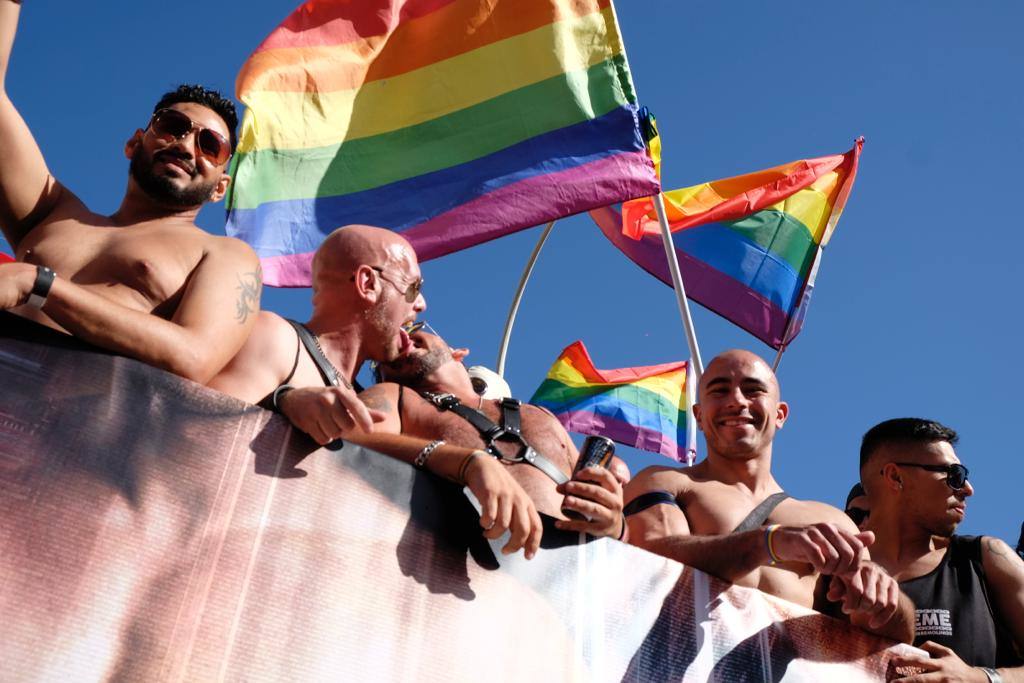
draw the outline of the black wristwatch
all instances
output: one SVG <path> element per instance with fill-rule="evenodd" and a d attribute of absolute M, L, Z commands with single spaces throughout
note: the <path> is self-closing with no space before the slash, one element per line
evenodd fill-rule
<path fill-rule="evenodd" d="M 36 265 L 37 271 L 35 282 L 26 303 L 30 306 L 40 309 L 44 306 L 53 283 L 56 276 L 55 272 L 46 266 Z"/>

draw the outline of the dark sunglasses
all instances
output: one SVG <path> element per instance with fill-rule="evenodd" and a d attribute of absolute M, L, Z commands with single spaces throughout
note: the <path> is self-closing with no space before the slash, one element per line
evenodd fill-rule
<path fill-rule="evenodd" d="M 915 467 L 929 471 L 936 472 L 941 472 L 946 474 L 946 482 L 949 487 L 955 490 L 961 489 L 966 485 L 968 478 L 968 469 L 963 465 L 958 463 L 946 465 L 930 465 L 914 463 L 900 462 L 892 463 L 899 466 Z"/>
<path fill-rule="evenodd" d="M 386 274 L 382 268 L 374 266 L 370 267 L 379 273 L 383 279 L 393 285 L 399 292 L 403 294 L 407 303 L 411 303 L 415 302 L 421 293 L 424 282 L 422 278 L 419 278 L 413 282 L 403 291 L 398 283 L 393 280 Z"/>
<path fill-rule="evenodd" d="M 180 139 L 195 131 L 195 145 L 198 152 L 212 163 L 219 166 L 227 162 L 231 155 L 230 142 L 220 134 L 196 123 L 187 115 L 177 110 L 166 108 L 154 113 L 147 128 L 152 130 L 158 137 Z"/>

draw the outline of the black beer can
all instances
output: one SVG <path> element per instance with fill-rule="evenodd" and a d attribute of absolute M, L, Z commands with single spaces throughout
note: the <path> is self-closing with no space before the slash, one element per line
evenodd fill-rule
<path fill-rule="evenodd" d="M 602 436 L 587 436 L 580 450 L 578 459 L 573 471 L 573 475 L 588 467 L 598 466 L 607 468 L 615 451 L 614 441 Z M 563 514 L 570 519 L 591 521 L 588 517 L 575 510 L 563 506 L 561 509 Z"/>
<path fill-rule="evenodd" d="M 587 436 L 580 451 L 580 454 L 574 469 L 574 474 L 585 468 L 595 466 L 599 466 L 607 468 L 609 463 L 615 452 L 615 444 L 611 439 L 601 436 L 595 436 Z"/>

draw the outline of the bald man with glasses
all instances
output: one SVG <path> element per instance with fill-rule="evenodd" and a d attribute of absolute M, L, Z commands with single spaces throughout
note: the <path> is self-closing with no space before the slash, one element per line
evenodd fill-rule
<path fill-rule="evenodd" d="M 404 433 L 381 433 L 376 424 L 391 417 L 385 412 L 368 407 L 357 395 L 356 374 L 365 360 L 385 364 L 407 355 L 414 348 L 410 332 L 418 314 L 426 309 L 418 263 L 411 245 L 397 233 L 373 226 L 353 225 L 334 230 L 319 247 L 312 262 L 313 316 L 301 324 L 266 311 L 260 313 L 256 326 L 242 350 L 209 385 L 215 389 L 280 412 L 322 446 L 343 437 L 470 488 L 481 504 L 480 524 L 488 538 L 496 539 L 509 530 L 510 536 L 502 550 L 507 553 L 523 550 L 528 560 L 536 553 L 542 532 L 540 519 L 528 494 L 502 464 L 479 449 L 429 441 Z"/>
<path fill-rule="evenodd" d="M 410 244 L 397 233 L 378 227 L 351 224 L 331 232 L 317 250 L 312 263 L 312 316 L 304 323 L 288 320 L 272 312 L 262 311 L 246 344 L 208 386 L 236 397 L 283 413 L 292 423 L 322 445 L 345 436 L 354 429 L 372 431 L 374 416 L 356 396 L 355 378 L 364 361 L 386 362 L 397 358 L 409 349 L 411 343 L 406 329 L 426 307 L 418 261 Z"/>
<path fill-rule="evenodd" d="M 968 499 L 975 493 L 966 469 L 953 449 L 959 438 L 955 431 L 934 421 L 913 418 L 899 418 L 880 423 L 864 434 L 861 450 L 861 478 L 870 511 L 864 528 L 876 534 L 871 557 L 900 582 L 900 589 L 916 603 L 914 644 L 928 652 L 931 659 L 904 657 L 895 664 L 923 669 L 912 681 L 1024 681 L 1024 563 L 1003 540 L 986 536 L 961 536 L 953 533 L 965 516 Z"/>

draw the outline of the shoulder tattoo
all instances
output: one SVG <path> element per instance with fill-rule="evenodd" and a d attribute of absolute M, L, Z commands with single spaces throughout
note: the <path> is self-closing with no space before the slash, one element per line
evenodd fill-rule
<path fill-rule="evenodd" d="M 1017 570 L 1024 569 L 1024 564 L 1014 551 L 1006 544 L 997 538 L 989 537 L 984 538 L 985 545 L 989 553 L 1007 566 Z"/>
<path fill-rule="evenodd" d="M 360 396 L 360 398 L 367 407 L 378 410 L 385 413 L 392 413 L 394 407 L 391 402 L 386 397 L 378 395 L 374 393 L 365 393 Z"/>
<path fill-rule="evenodd" d="M 246 323 L 249 317 L 258 310 L 262 287 L 262 268 L 258 265 L 257 270 L 237 275 L 238 284 L 236 288 L 239 292 L 236 304 L 236 321 L 240 324 Z"/>

